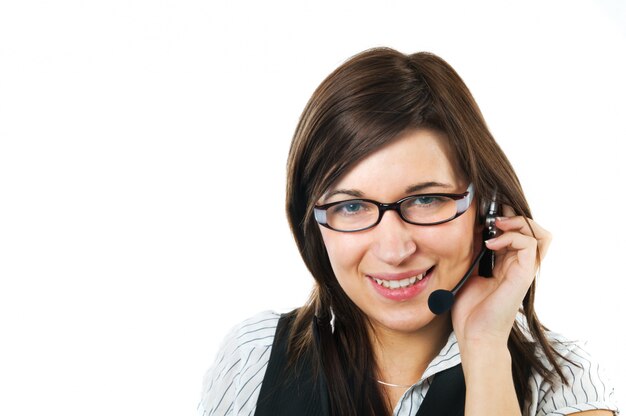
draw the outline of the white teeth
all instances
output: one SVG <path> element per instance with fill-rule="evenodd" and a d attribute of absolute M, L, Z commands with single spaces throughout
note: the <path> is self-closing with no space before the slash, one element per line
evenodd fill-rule
<path fill-rule="evenodd" d="M 372 279 L 378 284 L 386 288 L 392 289 L 405 288 L 411 286 L 417 282 L 422 280 L 425 274 L 426 273 L 421 274 L 400 280 L 386 280 L 375 278 Z"/>

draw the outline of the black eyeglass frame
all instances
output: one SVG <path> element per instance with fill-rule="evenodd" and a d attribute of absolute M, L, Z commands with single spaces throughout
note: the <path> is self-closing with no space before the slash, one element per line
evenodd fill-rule
<path fill-rule="evenodd" d="M 459 217 L 469 209 L 474 196 L 474 187 L 471 182 L 466 190 L 463 194 L 443 193 L 434 193 L 410 195 L 392 203 L 383 203 L 373 200 L 360 198 L 356 199 L 344 200 L 321 205 L 314 206 L 314 215 L 315 219 L 318 224 L 334 231 L 343 232 L 357 232 L 367 230 L 374 227 L 380 223 L 385 212 L 392 210 L 397 212 L 401 219 L 407 223 L 414 225 L 427 226 L 437 225 L 451 221 Z M 456 201 L 457 210 L 456 214 L 446 219 L 432 223 L 423 223 L 413 222 L 404 217 L 401 210 L 401 204 L 407 200 L 412 199 L 417 197 L 446 197 Z M 357 202 L 366 202 L 371 203 L 377 206 L 379 214 L 376 222 L 369 226 L 354 230 L 342 230 L 334 228 L 327 223 L 327 219 L 326 211 L 330 208 L 336 205 Z"/>

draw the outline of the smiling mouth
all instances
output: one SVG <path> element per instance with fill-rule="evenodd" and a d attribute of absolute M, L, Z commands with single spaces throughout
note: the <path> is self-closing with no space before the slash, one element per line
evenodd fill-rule
<path fill-rule="evenodd" d="M 433 266 L 425 272 L 420 274 L 403 279 L 399 280 L 387 280 L 383 279 L 375 278 L 371 276 L 366 276 L 368 277 L 382 287 L 389 289 L 403 289 L 414 285 L 425 278 L 433 269 L 435 267 Z"/>

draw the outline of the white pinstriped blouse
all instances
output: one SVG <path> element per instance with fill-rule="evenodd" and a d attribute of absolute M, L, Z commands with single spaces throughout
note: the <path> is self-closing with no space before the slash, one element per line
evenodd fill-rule
<path fill-rule="evenodd" d="M 280 314 L 271 311 L 267 311 L 254 316 L 235 327 L 225 339 L 214 364 L 208 371 L 204 378 L 201 401 L 198 406 L 198 413 L 202 416 L 253 416 L 261 385 L 269 359 L 275 332 Z M 599 364 L 577 343 L 571 342 L 554 333 L 548 333 L 548 339 L 552 340 L 556 348 L 560 353 L 580 365 L 581 369 L 562 360 L 560 364 L 570 382 L 570 387 L 559 383 L 552 387 L 539 375 L 533 372 L 529 380 L 531 392 L 531 398 L 525 407 L 524 416 L 548 416 L 565 415 L 582 411 L 598 409 L 607 409 L 619 413 L 618 409 L 613 397 L 613 389 L 609 384 Z M 414 415 L 422 402 L 436 373 L 456 365 L 461 362 L 459 348 L 453 332 L 444 347 L 428 366 L 421 379 L 405 392 L 394 411 L 394 416 L 407 416 Z"/>

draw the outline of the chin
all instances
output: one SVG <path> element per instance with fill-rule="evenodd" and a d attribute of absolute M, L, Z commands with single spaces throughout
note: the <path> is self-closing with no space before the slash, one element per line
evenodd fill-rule
<path fill-rule="evenodd" d="M 402 332 L 406 333 L 413 332 L 417 332 L 427 327 L 437 318 L 443 317 L 444 315 L 439 317 L 431 313 L 426 305 L 421 305 L 408 310 L 396 311 L 376 315 L 370 317 L 375 327 L 379 326 L 385 329 L 397 332 Z"/>

